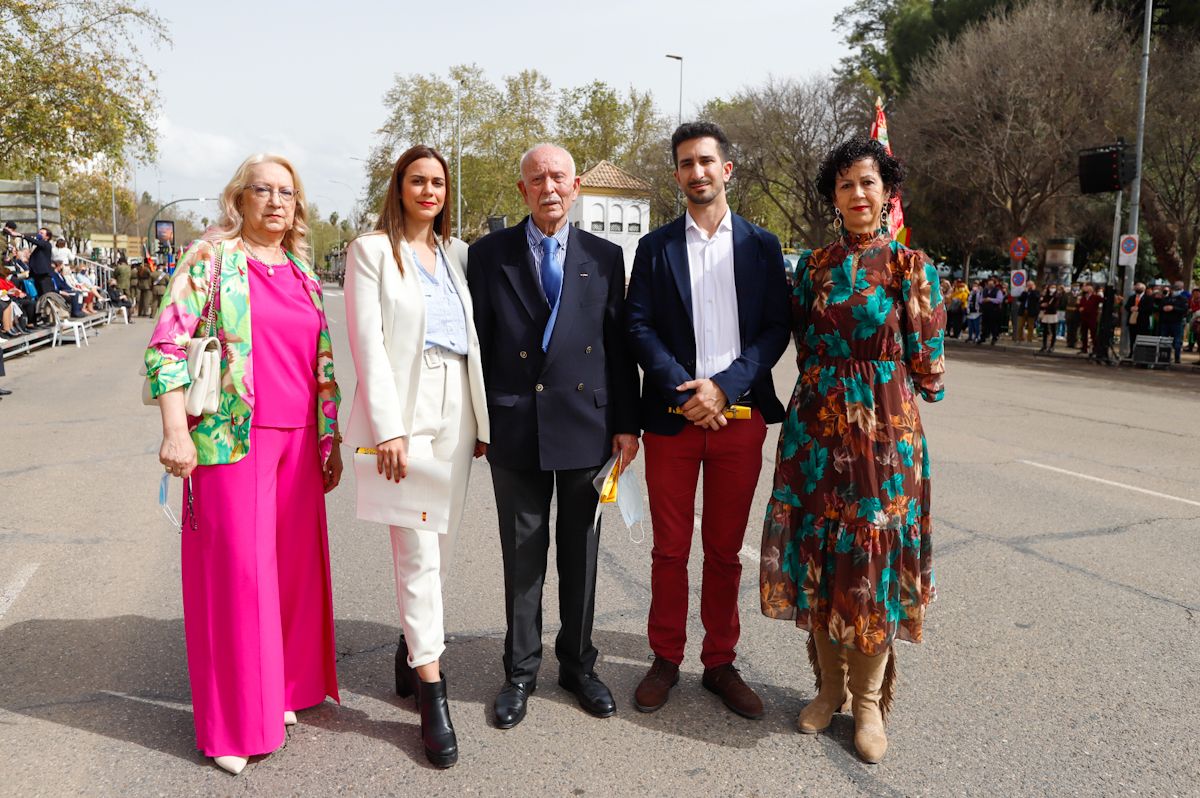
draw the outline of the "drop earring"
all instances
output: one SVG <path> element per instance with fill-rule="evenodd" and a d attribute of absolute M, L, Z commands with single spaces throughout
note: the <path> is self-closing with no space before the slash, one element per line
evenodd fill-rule
<path fill-rule="evenodd" d="M 889 202 L 885 204 L 880 214 L 880 229 L 885 232 L 890 231 L 890 199 Z"/>
<path fill-rule="evenodd" d="M 834 230 L 840 235 L 843 229 L 843 218 L 840 209 L 834 207 Z"/>

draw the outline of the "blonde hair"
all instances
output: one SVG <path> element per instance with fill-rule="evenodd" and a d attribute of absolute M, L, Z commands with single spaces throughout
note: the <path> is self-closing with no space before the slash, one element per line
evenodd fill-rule
<path fill-rule="evenodd" d="M 259 153 L 250 156 L 240 165 L 222 192 L 219 200 L 221 213 L 217 223 L 204 232 L 204 239 L 213 242 L 240 237 L 244 220 L 240 206 L 243 192 L 249 184 L 249 178 L 252 167 L 265 163 L 275 163 L 287 169 L 291 176 L 296 194 L 295 200 L 293 226 L 286 231 L 282 243 L 282 247 L 306 263 L 310 263 L 311 251 L 308 241 L 307 208 L 306 198 L 302 183 L 296 170 L 289 160 L 282 156 L 269 153 Z"/>

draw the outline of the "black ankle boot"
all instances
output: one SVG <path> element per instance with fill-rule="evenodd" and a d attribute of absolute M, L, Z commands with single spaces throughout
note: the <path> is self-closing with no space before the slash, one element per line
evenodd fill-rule
<path fill-rule="evenodd" d="M 395 689 L 398 696 L 406 698 L 414 694 L 414 683 L 417 678 L 413 670 L 408 664 L 408 650 L 405 635 L 401 633 L 395 658 Z"/>
<path fill-rule="evenodd" d="M 438 683 L 432 683 L 418 680 L 419 701 L 422 739 L 426 755 L 430 763 L 441 768 L 447 768 L 458 762 L 458 747 L 455 733 L 450 717 L 446 689 L 446 682 L 444 675 Z"/>

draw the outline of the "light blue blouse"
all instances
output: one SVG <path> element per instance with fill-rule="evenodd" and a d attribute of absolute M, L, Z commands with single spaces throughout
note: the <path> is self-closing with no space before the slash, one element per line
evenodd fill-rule
<path fill-rule="evenodd" d="M 464 305 L 450 276 L 450 268 L 439 248 L 437 252 L 437 264 L 436 275 L 430 274 L 410 249 L 409 253 L 418 267 L 425 300 L 426 314 L 425 348 L 439 346 L 460 355 L 466 355 L 468 350 L 468 337 Z"/>

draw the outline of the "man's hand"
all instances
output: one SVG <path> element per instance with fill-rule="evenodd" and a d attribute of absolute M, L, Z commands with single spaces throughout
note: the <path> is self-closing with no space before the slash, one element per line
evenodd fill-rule
<path fill-rule="evenodd" d="M 488 444 L 479 440 L 477 440 L 475 445 L 473 457 L 477 459 L 487 455 Z"/>
<path fill-rule="evenodd" d="M 637 456 L 639 449 L 638 436 L 630 434 L 618 434 L 613 436 L 612 445 L 612 453 L 616 454 L 620 451 L 620 459 L 623 467 L 627 467 Z"/>
<path fill-rule="evenodd" d="M 694 394 L 681 408 L 683 415 L 691 422 L 703 425 L 715 430 L 724 425 L 725 420 L 722 414 L 728 403 L 728 399 L 722 389 L 710 379 L 689 380 L 676 388 L 680 392 L 695 390 Z M 719 422 L 713 421 L 714 417 L 721 417 Z"/>

